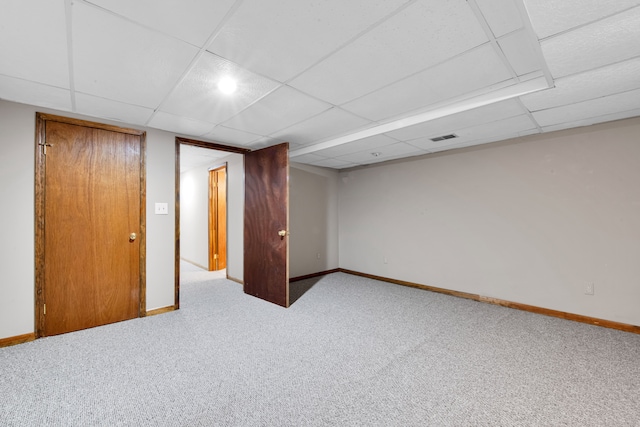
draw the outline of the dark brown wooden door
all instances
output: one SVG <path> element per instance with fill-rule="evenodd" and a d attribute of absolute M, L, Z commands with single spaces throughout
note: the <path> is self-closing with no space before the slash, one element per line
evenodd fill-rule
<path fill-rule="evenodd" d="M 224 167 L 209 171 L 209 271 L 215 271 L 226 268 L 227 249 L 227 232 L 226 209 L 226 166 Z"/>
<path fill-rule="evenodd" d="M 44 252 L 42 293 L 43 329 L 40 335 L 53 335 L 92 327 L 138 317 L 140 313 L 141 283 L 140 263 L 141 223 L 141 162 L 142 136 L 54 121 L 46 121 L 46 143 L 44 191 Z"/>
<path fill-rule="evenodd" d="M 288 142 L 245 154 L 245 207 L 244 230 L 244 289 L 246 293 L 285 307 L 289 306 L 288 231 L 289 193 L 288 178 L 289 174 Z"/>

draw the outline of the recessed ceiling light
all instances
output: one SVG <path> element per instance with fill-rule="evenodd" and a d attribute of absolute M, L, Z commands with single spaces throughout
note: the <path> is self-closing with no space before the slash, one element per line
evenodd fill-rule
<path fill-rule="evenodd" d="M 222 93 L 227 95 L 231 94 L 235 92 L 237 88 L 237 84 L 235 80 L 232 78 L 227 76 L 220 79 L 217 86 L 218 88 Z"/>

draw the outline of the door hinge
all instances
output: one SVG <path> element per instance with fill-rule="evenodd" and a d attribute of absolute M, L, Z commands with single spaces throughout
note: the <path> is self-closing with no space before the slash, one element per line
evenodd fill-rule
<path fill-rule="evenodd" d="M 42 151 L 45 156 L 47 153 L 47 147 L 51 147 L 54 145 L 44 142 L 46 143 L 39 144 L 42 148 L 43 151 Z"/>

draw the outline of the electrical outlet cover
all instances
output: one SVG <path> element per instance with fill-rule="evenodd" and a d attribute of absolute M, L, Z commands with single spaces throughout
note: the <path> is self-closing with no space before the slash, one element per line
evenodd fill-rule
<path fill-rule="evenodd" d="M 587 285 L 585 289 L 585 294 L 588 295 L 594 295 L 594 283 L 587 283 Z"/>

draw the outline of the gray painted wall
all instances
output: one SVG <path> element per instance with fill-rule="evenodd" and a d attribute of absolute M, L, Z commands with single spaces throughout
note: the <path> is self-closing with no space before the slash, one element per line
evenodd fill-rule
<path fill-rule="evenodd" d="M 34 332 L 34 161 L 35 110 L 27 106 L 0 101 L 0 198 L 3 202 L 0 212 L 0 338 L 15 336 Z"/>
<path fill-rule="evenodd" d="M 535 136 L 411 160 L 384 164 L 341 173 L 293 163 L 290 170 L 290 273 L 293 277 L 337 267 L 610 320 L 640 325 L 640 191 L 640 143 L 640 118 Z M 0 195 L 4 207 L 0 214 L 0 339 L 34 332 L 34 140 L 36 111 L 103 122 L 89 117 L 0 101 Z M 147 310 L 173 305 L 174 245 L 175 134 L 147 128 Z M 170 215 L 153 215 L 154 202 L 168 202 Z M 242 246 L 230 241 L 230 258 L 242 260 Z M 243 265 L 235 263 L 228 275 L 242 280 Z M 236 179 L 229 193 L 242 194 L 243 180 Z M 588 283 L 595 283 L 595 296 L 583 294 Z M 239 220 L 229 234 L 243 236 Z M 119 126 L 140 128 L 111 122 Z"/>
<path fill-rule="evenodd" d="M 343 172 L 339 183 L 340 267 L 376 275 L 630 324 L 640 324 L 640 118 L 546 134 L 398 162 Z M 595 283 L 595 295 L 584 295 L 588 283 Z"/>
<path fill-rule="evenodd" d="M 147 171 L 147 263 L 146 267 L 147 283 L 146 293 L 148 310 L 170 306 L 174 304 L 175 152 L 175 135 L 168 132 L 115 122 L 0 100 L 0 196 L 4 201 L 0 217 L 0 338 L 11 337 L 34 332 L 34 165 L 35 111 L 146 130 L 147 136 L 146 167 Z M 292 221 L 293 233 L 290 269 L 295 276 L 338 267 L 337 234 L 337 172 L 299 165 L 291 168 L 293 176 Z M 229 207 L 228 276 L 243 281 L 243 226 L 244 186 L 243 157 L 238 155 L 224 158 L 229 167 L 228 199 Z M 166 202 L 169 206 L 169 215 L 154 215 L 155 202 Z"/>
<path fill-rule="evenodd" d="M 289 239 L 290 249 L 290 278 L 338 268 L 338 214 L 337 201 L 338 175 L 337 171 L 295 163 L 291 163 L 290 170 L 290 218 L 289 223 L 290 235 Z"/>
<path fill-rule="evenodd" d="M 66 112 L 55 111 L 22 104 L 0 101 L 0 197 L 3 201 L 3 208 L 0 213 L 0 339 L 34 332 L 34 173 L 35 115 L 36 111 L 127 127 L 142 128 L 114 122 L 108 122 Z M 147 128 L 147 204 L 146 208 L 147 244 L 146 286 L 147 310 L 174 305 L 174 222 L 175 134 Z M 168 202 L 170 215 L 154 215 L 154 202 Z"/>

